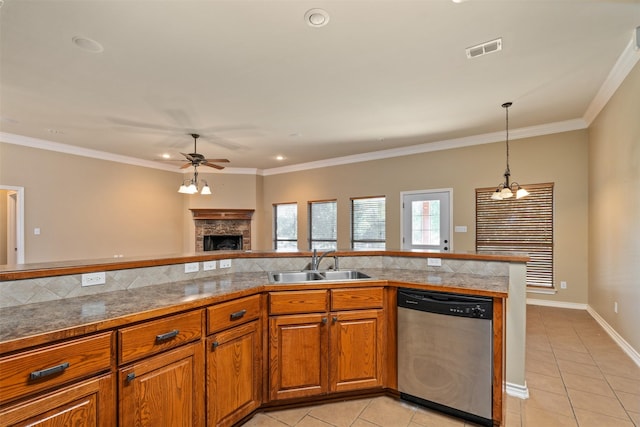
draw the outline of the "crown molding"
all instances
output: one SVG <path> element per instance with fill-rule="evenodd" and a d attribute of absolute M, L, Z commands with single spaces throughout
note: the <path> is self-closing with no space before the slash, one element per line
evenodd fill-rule
<path fill-rule="evenodd" d="M 583 118 L 588 125 L 592 123 L 631 71 L 635 65 L 640 59 L 640 50 L 635 47 L 636 44 L 635 37 L 632 37 L 615 64 L 594 98 L 591 102 L 586 111 Z"/>
<path fill-rule="evenodd" d="M 261 175 L 267 176 L 326 167 L 405 156 L 424 153 L 498 142 L 504 139 L 504 131 L 421 144 L 412 146 L 353 155 L 281 167 L 262 170 Z M 551 134 L 584 129 L 588 127 L 584 119 L 574 119 L 565 121 L 510 130 L 510 140 L 520 139 Z"/>
<path fill-rule="evenodd" d="M 191 169 L 178 169 L 174 166 L 162 164 L 158 162 L 126 156 L 80 147 L 10 133 L 0 132 L 0 142 L 52 151 L 75 155 L 143 167 L 157 169 L 182 174 L 188 174 L 192 173 Z M 254 168 L 225 168 L 225 171 L 212 171 L 207 173 L 243 174 L 258 175 L 258 170 Z"/>

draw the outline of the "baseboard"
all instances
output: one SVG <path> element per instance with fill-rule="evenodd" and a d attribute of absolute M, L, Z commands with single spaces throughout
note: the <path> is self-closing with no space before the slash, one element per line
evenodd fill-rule
<path fill-rule="evenodd" d="M 529 305 L 535 305 L 552 307 L 561 308 L 574 309 L 587 310 L 589 305 L 586 304 L 557 301 L 537 299 L 527 298 L 525 302 Z"/>
<path fill-rule="evenodd" d="M 506 390 L 507 395 L 518 398 L 523 399 L 529 399 L 529 393 L 526 381 L 524 386 L 516 384 L 505 382 Z"/>
<path fill-rule="evenodd" d="M 621 348 L 640 368 L 640 353 L 637 351 L 621 336 L 590 306 L 586 307 L 588 312 L 609 335 Z"/>

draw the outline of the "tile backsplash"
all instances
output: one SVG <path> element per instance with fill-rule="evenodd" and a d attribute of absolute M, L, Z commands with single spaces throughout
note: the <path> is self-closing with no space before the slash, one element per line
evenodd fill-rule
<path fill-rule="evenodd" d="M 245 258 L 233 259 L 231 268 L 204 271 L 201 262 L 197 273 L 184 273 L 184 264 L 106 271 L 106 284 L 87 287 L 81 287 L 82 276 L 79 274 L 0 282 L 0 308 L 114 291 L 217 276 L 235 272 L 248 272 L 302 270 L 310 260 L 306 258 Z M 339 269 L 353 269 L 376 268 L 421 270 L 482 275 L 509 276 L 509 263 L 453 259 L 443 258 L 441 267 L 427 266 L 427 258 L 378 256 L 339 257 Z M 333 258 L 327 258 L 322 261 L 321 270 L 333 265 Z"/>

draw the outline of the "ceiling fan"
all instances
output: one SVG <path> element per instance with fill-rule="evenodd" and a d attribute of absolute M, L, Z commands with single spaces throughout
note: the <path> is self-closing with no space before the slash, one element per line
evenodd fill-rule
<path fill-rule="evenodd" d="M 220 170 L 224 169 L 224 167 L 213 163 L 229 163 L 229 159 L 209 159 L 205 158 L 202 154 L 197 153 L 197 140 L 200 136 L 199 134 L 193 133 L 189 135 L 191 135 L 194 139 L 194 149 L 192 153 L 179 153 L 186 157 L 187 162 L 179 168 L 182 169 L 192 166 L 196 168 L 202 165 L 211 167 Z M 177 160 L 169 160 L 172 161 L 179 161 Z"/>

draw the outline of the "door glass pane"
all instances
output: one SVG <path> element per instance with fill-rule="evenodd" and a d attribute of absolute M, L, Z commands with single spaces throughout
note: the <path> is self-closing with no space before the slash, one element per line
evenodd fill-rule
<path fill-rule="evenodd" d="M 412 201 L 411 206 L 412 232 L 412 245 L 440 245 L 440 200 L 421 200 L 419 201 Z"/>

